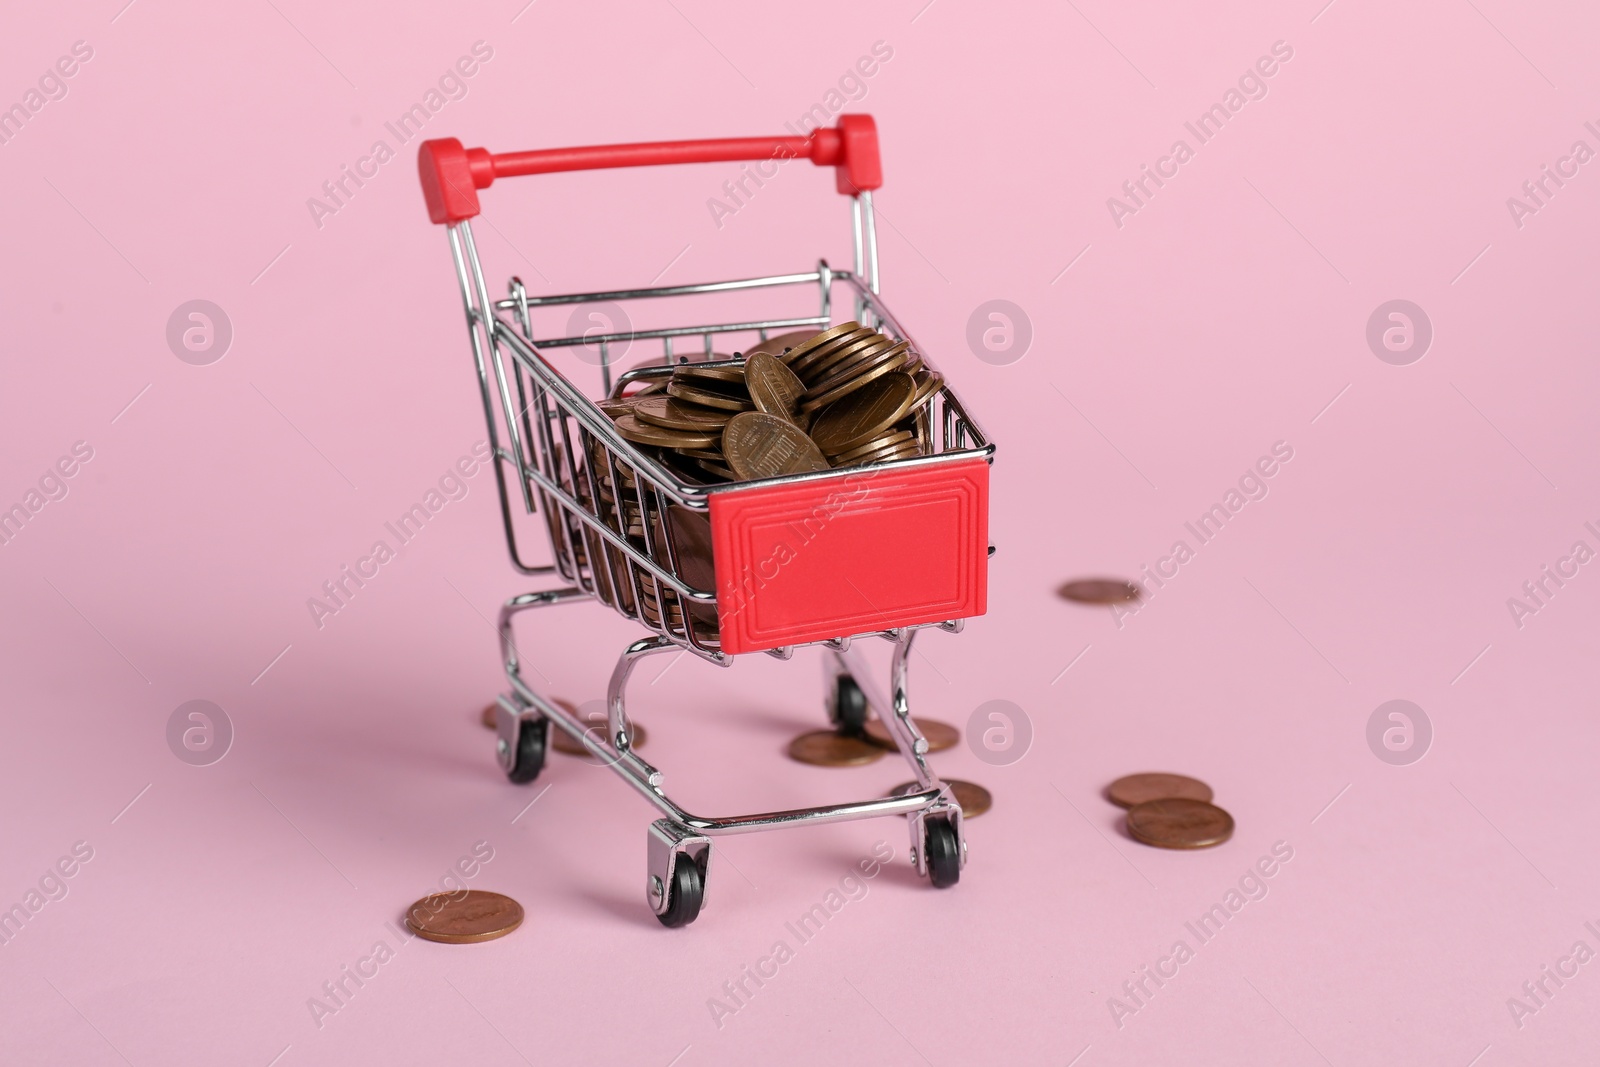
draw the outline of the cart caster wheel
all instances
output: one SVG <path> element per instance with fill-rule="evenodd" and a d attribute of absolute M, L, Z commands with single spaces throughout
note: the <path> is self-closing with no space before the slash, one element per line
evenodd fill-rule
<path fill-rule="evenodd" d="M 947 817 L 931 817 L 925 820 L 924 841 L 924 854 L 931 883 L 935 888 L 946 888 L 956 885 L 960 876 L 960 847 L 956 830 Z"/>
<path fill-rule="evenodd" d="M 508 765 L 503 752 L 501 764 L 506 765 L 506 773 L 509 780 L 517 784 L 526 784 L 535 780 L 541 772 L 545 761 L 547 742 L 550 725 L 548 720 L 542 719 L 522 721 L 518 727 L 515 751 Z"/>
<path fill-rule="evenodd" d="M 656 914 L 658 919 L 664 926 L 671 928 L 687 926 L 698 917 L 704 898 L 704 873 L 698 864 L 686 856 L 680 856 L 675 866 L 668 895 L 668 905 L 665 912 Z"/>
<path fill-rule="evenodd" d="M 853 677 L 848 674 L 839 674 L 836 678 L 833 699 L 830 706 L 830 718 L 840 734 L 856 736 L 863 734 L 867 718 L 868 704 L 865 696 Z"/>

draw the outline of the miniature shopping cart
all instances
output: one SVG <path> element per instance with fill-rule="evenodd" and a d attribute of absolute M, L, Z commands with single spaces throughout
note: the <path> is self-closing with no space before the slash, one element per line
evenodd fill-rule
<path fill-rule="evenodd" d="M 602 399 L 617 399 L 671 376 L 674 364 L 709 357 L 716 346 L 739 353 L 770 334 L 828 328 L 839 318 L 838 293 L 858 321 L 901 341 L 911 338 L 880 300 L 872 191 L 882 184 L 876 130 L 870 116 L 841 116 L 838 125 L 805 136 L 639 144 L 494 154 L 447 138 L 422 144 L 418 165 L 430 219 L 446 227 L 471 338 L 511 559 L 519 573 L 559 577 L 562 585 L 510 598 L 499 612 L 500 643 L 511 691 L 497 699 L 498 757 L 511 782 L 530 783 L 543 766 L 553 724 L 578 740 L 662 812 L 648 833 L 647 900 L 663 925 L 688 925 L 703 907 L 711 837 L 894 815 L 908 816 L 913 864 L 937 887 L 954 885 L 966 860 L 961 811 L 950 788 L 926 765 L 927 744 L 908 713 L 908 659 L 917 630 L 932 626 L 954 633 L 986 607 L 988 471 L 994 449 L 946 385 L 925 410 L 924 455 L 881 464 L 726 484 L 696 484 L 619 435 L 611 419 L 558 368 L 582 369 L 563 357 L 598 351 Z M 469 221 L 479 213 L 479 191 L 501 178 L 561 171 L 681 163 L 802 158 L 835 169 L 838 190 L 852 198 L 855 265 L 849 272 L 829 268 L 723 282 L 555 296 L 533 296 L 513 277 L 505 299 L 491 299 Z M 761 652 L 786 660 L 802 645 L 825 646 L 828 716 L 842 733 L 860 733 L 870 709 L 878 714 L 916 776 L 913 792 L 858 802 L 719 818 L 692 815 L 667 796 L 662 772 L 635 753 L 624 697 L 629 676 L 644 657 L 680 649 L 721 667 L 742 653 Z M 565 707 L 532 690 L 521 671 L 511 629 L 514 617 L 530 608 L 595 599 L 651 631 L 625 648 L 610 678 L 604 737 Z M 626 329 L 537 337 L 532 318 L 543 309 L 587 305 L 636 308 Z M 531 565 L 523 551 L 514 501 L 548 531 L 553 563 Z M 874 636 L 893 643 L 888 692 L 877 687 L 856 642 Z M 802 313 L 723 321 L 733 300 L 777 300 L 781 293 Z M 637 330 L 634 316 L 666 307 L 688 308 L 700 325 Z M 642 342 L 660 344 L 660 357 L 612 378 L 612 352 Z"/>

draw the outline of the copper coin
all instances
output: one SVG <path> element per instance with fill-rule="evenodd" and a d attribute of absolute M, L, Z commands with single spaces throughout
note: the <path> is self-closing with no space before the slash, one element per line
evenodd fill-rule
<path fill-rule="evenodd" d="M 942 722 L 913 716 L 913 721 L 928 743 L 928 753 L 937 752 L 955 747 L 959 742 L 960 734 L 958 729 Z M 865 725 L 865 734 L 869 741 L 885 749 L 893 750 L 897 748 L 893 741 L 885 724 L 880 718 L 868 719 Z"/>
<path fill-rule="evenodd" d="M 746 359 L 757 353 L 765 353 L 780 357 L 788 350 L 816 336 L 818 331 L 808 329 L 787 333 L 762 340 L 749 347 L 744 353 Z"/>
<path fill-rule="evenodd" d="M 729 468 L 713 461 L 700 459 L 695 462 L 706 473 L 718 479 L 729 482 L 739 480 L 739 476 Z"/>
<path fill-rule="evenodd" d="M 912 432 L 901 430 L 892 430 L 870 442 L 834 457 L 835 463 L 842 464 L 853 462 L 859 457 L 910 442 L 915 438 Z"/>
<path fill-rule="evenodd" d="M 862 327 L 852 332 L 842 335 L 812 349 L 797 358 L 791 353 L 785 359 L 800 377 L 807 379 L 824 363 L 840 353 L 876 343 L 882 336 L 870 328 Z"/>
<path fill-rule="evenodd" d="M 741 395 L 730 390 L 721 390 L 710 386 L 709 382 L 687 382 L 674 379 L 667 387 L 667 395 L 702 406 L 728 410 L 733 412 L 750 411 L 754 406 L 747 395 Z"/>
<path fill-rule="evenodd" d="M 481 714 L 480 720 L 483 726 L 489 729 L 494 730 L 498 728 L 497 723 L 497 715 L 498 705 L 493 702 L 484 708 Z"/>
<path fill-rule="evenodd" d="M 807 397 L 812 397 L 822 394 L 883 363 L 892 361 L 903 353 L 907 353 L 907 361 L 911 358 L 907 341 L 896 342 L 880 336 L 875 344 L 852 353 L 842 360 L 830 360 L 808 379 Z"/>
<path fill-rule="evenodd" d="M 814 765 L 834 767 L 863 765 L 881 758 L 885 753 L 884 749 L 858 737 L 844 736 L 830 730 L 818 730 L 803 734 L 791 741 L 787 750 L 789 756 L 796 761 Z"/>
<path fill-rule="evenodd" d="M 1134 583 L 1119 579 L 1097 578 L 1070 581 L 1059 588 L 1058 595 L 1066 599 L 1087 604 L 1106 605 L 1140 599 L 1140 590 Z"/>
<path fill-rule="evenodd" d="M 944 377 L 937 372 L 922 368 L 915 376 L 918 383 L 918 388 L 910 404 L 910 408 L 916 408 L 927 402 L 933 394 L 944 387 Z"/>
<path fill-rule="evenodd" d="M 480 890 L 465 890 L 451 893 L 433 894 L 414 903 L 406 912 L 406 924 L 412 932 L 423 939 L 443 943 L 462 944 L 492 940 L 509 934 L 522 924 L 525 912 L 518 902 L 502 894 Z"/>
<path fill-rule="evenodd" d="M 897 342 L 879 333 L 871 332 L 861 337 L 850 339 L 847 343 L 834 345 L 797 370 L 811 388 L 824 378 L 833 376 L 858 360 L 865 359 L 893 348 Z"/>
<path fill-rule="evenodd" d="M 1234 820 L 1228 812 L 1207 802 L 1183 798 L 1167 798 L 1144 802 L 1133 807 L 1127 812 L 1127 828 L 1134 838 L 1146 844 L 1169 849 L 1198 849 L 1219 845 L 1231 838 L 1234 828 Z"/>
<path fill-rule="evenodd" d="M 778 416 L 792 421 L 797 402 L 804 391 L 804 383 L 778 357 L 765 353 L 756 353 L 748 357 L 745 369 L 745 380 L 752 401 L 758 411 Z"/>
<path fill-rule="evenodd" d="M 589 749 L 561 728 L 556 727 L 552 729 L 552 746 L 555 750 L 564 754 L 576 756 L 591 756 Z M 599 741 L 604 745 L 608 739 L 608 730 L 607 719 L 602 716 L 595 716 L 584 720 Z M 631 748 L 635 750 L 643 748 L 648 739 L 648 733 L 640 724 L 630 719 L 629 723 L 631 732 Z"/>
<path fill-rule="evenodd" d="M 841 457 L 834 460 L 834 466 L 839 467 L 881 464 L 895 460 L 909 458 L 919 455 L 922 447 L 915 441 L 905 441 L 899 443 L 881 445 L 873 449 L 858 451 L 849 459 Z"/>
<path fill-rule="evenodd" d="M 744 369 L 740 366 L 706 366 L 690 363 L 676 365 L 673 376 L 674 379 L 694 383 L 704 382 L 713 387 L 730 384 L 739 384 L 745 381 Z M 712 357 L 719 359 L 728 357 Z"/>
<path fill-rule="evenodd" d="M 626 412 L 606 412 L 612 415 L 631 413 L 641 422 L 670 429 L 706 432 L 719 432 L 733 414 L 729 411 L 701 406 L 658 394 L 635 400 Z"/>
<path fill-rule="evenodd" d="M 666 447 L 704 447 L 715 444 L 720 438 L 720 433 L 714 432 L 671 430 L 643 422 L 630 414 L 624 414 L 613 419 L 620 434 L 630 442 Z"/>
<path fill-rule="evenodd" d="M 816 333 L 809 338 L 791 347 L 782 357 L 792 367 L 796 361 L 817 348 L 842 336 L 861 330 L 861 323 L 851 320 Z"/>
<path fill-rule="evenodd" d="M 728 466 L 742 479 L 758 479 L 830 469 L 829 465 L 812 440 L 796 426 L 780 417 L 759 412 L 746 412 L 732 418 L 722 435 L 722 450 Z"/>
<path fill-rule="evenodd" d="M 892 358 L 854 375 L 848 380 L 827 391 L 803 400 L 800 406 L 802 412 L 819 411 L 840 399 L 860 390 L 872 382 L 905 370 L 909 359 L 908 353 L 902 350 Z M 897 375 L 911 381 L 912 391 L 906 398 L 907 408 L 915 391 L 915 383 L 907 372 Z"/>
<path fill-rule="evenodd" d="M 906 374 L 889 374 L 822 410 L 812 427 L 812 437 L 825 454 L 838 455 L 872 441 L 901 418 L 916 389 L 914 380 Z"/>
<path fill-rule="evenodd" d="M 955 779 L 944 779 L 945 784 L 950 786 L 957 802 L 962 809 L 964 818 L 974 818 L 988 811 L 992 806 L 992 795 L 987 789 L 974 783 Z M 908 782 L 894 788 L 888 795 L 892 796 L 918 792 L 921 787 L 915 782 Z"/>
<path fill-rule="evenodd" d="M 1186 776 L 1160 772 L 1149 772 L 1125 776 L 1114 781 L 1107 789 L 1107 797 L 1113 803 L 1126 809 L 1152 800 L 1180 798 L 1209 802 L 1214 798 L 1213 790 L 1205 783 Z"/>

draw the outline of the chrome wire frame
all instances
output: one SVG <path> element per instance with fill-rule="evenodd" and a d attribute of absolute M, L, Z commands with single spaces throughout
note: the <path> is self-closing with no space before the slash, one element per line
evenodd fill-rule
<path fill-rule="evenodd" d="M 718 336 L 746 335 L 752 342 L 778 332 L 831 325 L 835 286 L 844 286 L 859 321 L 922 350 L 880 299 L 876 232 L 870 191 L 853 198 L 854 271 L 834 270 L 823 260 L 811 271 L 710 283 L 535 297 L 513 276 L 507 299 L 491 300 L 469 221 L 449 225 L 448 236 L 468 324 L 511 561 L 520 573 L 557 576 L 566 584 L 509 598 L 501 608 L 498 627 L 510 693 L 499 699 L 498 731 L 502 763 L 516 746 L 517 731 L 533 720 L 548 720 L 613 769 L 667 817 L 652 829 L 675 828 L 670 848 L 687 853 L 700 837 L 895 815 L 909 815 L 918 869 L 926 874 L 926 857 L 918 852 L 923 818 L 942 813 L 960 830 L 961 812 L 950 789 L 926 764 L 927 743 L 909 715 L 908 666 L 915 631 L 932 626 L 960 633 L 964 619 L 817 640 L 828 649 L 833 670 L 851 673 L 880 717 L 916 776 L 916 791 L 866 801 L 720 818 L 692 815 L 665 795 L 663 773 L 634 753 L 625 700 L 627 681 L 642 658 L 678 649 L 725 667 L 733 661 L 715 643 L 716 594 L 685 574 L 684 523 L 706 520 L 711 495 L 749 485 L 701 485 L 680 478 L 618 434 L 611 420 L 546 358 L 546 350 L 598 344 L 604 393 L 616 398 L 635 383 L 668 376 L 687 356 L 672 349 L 679 340 L 695 341 L 708 357 Z M 653 632 L 624 650 L 609 681 L 606 736 L 526 684 L 513 635 L 513 620 L 524 610 L 594 598 Z M 818 314 L 535 340 L 530 312 L 541 307 L 718 294 L 794 286 L 815 286 Z M 928 407 L 929 454 L 881 466 L 888 469 L 934 466 L 976 458 L 992 461 L 994 447 L 947 384 Z M 525 514 L 544 513 L 553 563 L 528 564 L 519 544 L 508 477 L 514 480 Z M 659 339 L 664 362 L 611 377 L 611 345 Z M 878 636 L 893 643 L 888 694 L 880 691 L 854 640 Z M 822 480 L 861 471 L 861 467 L 763 480 L 762 486 Z M 795 649 L 784 646 L 768 653 L 787 660 Z"/>

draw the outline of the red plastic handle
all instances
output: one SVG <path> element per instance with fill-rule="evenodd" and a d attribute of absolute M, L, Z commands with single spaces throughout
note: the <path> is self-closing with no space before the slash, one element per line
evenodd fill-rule
<path fill-rule="evenodd" d="M 817 166 L 835 166 L 837 191 L 849 196 L 881 187 L 882 177 L 875 122 L 870 115 L 840 115 L 837 127 L 816 129 L 808 136 L 664 142 L 540 150 L 495 154 L 481 148 L 466 149 L 454 138 L 428 140 L 420 146 L 418 160 L 420 179 L 431 222 L 443 224 L 463 221 L 480 213 L 477 190 L 491 185 L 497 178 L 575 170 L 741 160 L 808 158 Z"/>

